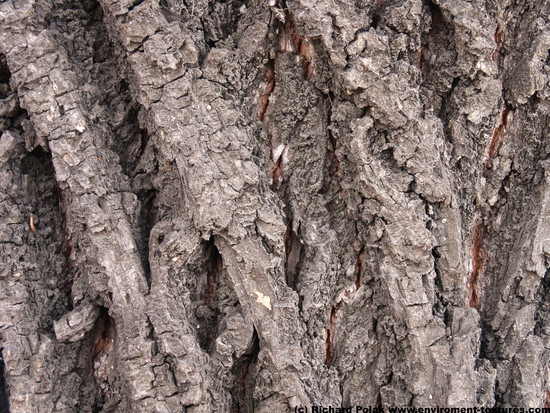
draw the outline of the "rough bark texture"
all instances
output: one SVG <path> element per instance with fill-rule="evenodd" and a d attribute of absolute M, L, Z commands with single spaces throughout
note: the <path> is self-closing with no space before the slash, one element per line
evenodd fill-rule
<path fill-rule="evenodd" d="M 543 406 L 550 400 L 550 175 L 550 1 L 516 0 L 6 0 L 0 3 L 0 364 L 0 412 L 279 412 L 299 406 Z"/>

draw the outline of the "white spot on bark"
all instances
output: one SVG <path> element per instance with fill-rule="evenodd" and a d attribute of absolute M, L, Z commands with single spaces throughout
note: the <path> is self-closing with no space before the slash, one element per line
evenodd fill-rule
<path fill-rule="evenodd" d="M 263 305 L 270 310 L 271 310 L 270 297 L 258 291 L 254 291 L 254 292 L 257 296 L 256 302 L 257 302 Z"/>
<path fill-rule="evenodd" d="M 277 161 L 283 152 L 285 148 L 285 144 L 281 144 L 274 149 L 272 151 L 272 156 L 274 161 Z"/>
<path fill-rule="evenodd" d="M 289 164 L 288 163 L 288 151 L 289 145 L 285 145 L 285 146 L 282 153 L 282 160 L 283 165 Z"/>

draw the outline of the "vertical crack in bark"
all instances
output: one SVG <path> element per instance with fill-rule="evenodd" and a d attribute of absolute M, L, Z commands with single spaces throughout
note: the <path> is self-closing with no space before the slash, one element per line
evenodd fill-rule
<path fill-rule="evenodd" d="M 328 149 L 329 153 L 330 164 L 329 167 L 329 175 L 332 176 L 336 175 L 340 169 L 340 161 L 336 153 L 336 140 L 331 132 L 329 131 L 328 133 L 330 145 Z M 329 120 L 330 118 L 330 113 L 329 115 Z"/>
<path fill-rule="evenodd" d="M 270 59 L 267 65 L 266 72 L 266 88 L 264 93 L 260 96 L 258 104 L 258 116 L 264 125 L 266 131 L 270 134 L 270 123 L 268 110 L 270 105 L 270 98 L 276 86 L 275 62 L 280 53 L 290 53 L 295 54 L 302 69 L 302 75 L 304 80 L 308 80 L 315 76 L 315 53 L 311 39 L 297 34 L 294 18 L 288 11 L 284 2 L 282 3 L 285 14 L 284 22 L 276 20 L 275 27 L 275 31 L 278 35 L 279 44 L 275 54 L 275 59 Z M 285 157 L 289 145 L 288 143 L 282 147 L 274 148 L 270 136 L 270 141 L 272 157 L 272 162 L 270 170 L 272 177 L 271 190 L 277 191 L 279 180 L 283 170 Z"/>
<path fill-rule="evenodd" d="M 509 116 L 512 111 L 513 113 L 513 107 L 507 101 L 501 113 L 500 120 L 494 130 L 490 144 L 488 148 L 488 154 L 489 160 L 494 159 L 497 153 L 499 147 L 505 130 L 508 124 Z"/>
<path fill-rule="evenodd" d="M 485 259 L 485 254 L 483 248 L 483 238 L 484 228 L 480 220 L 474 225 L 473 236 L 473 242 L 471 252 L 472 266 L 472 270 L 468 278 L 468 292 L 469 306 L 473 308 L 480 309 L 481 302 L 480 279 L 484 271 Z"/>
<path fill-rule="evenodd" d="M 215 291 L 218 279 L 219 274 L 223 268 L 223 261 L 222 257 L 214 243 L 213 237 L 208 241 L 208 245 L 209 255 L 207 263 L 207 284 L 204 290 L 203 296 L 203 300 L 206 304 L 210 304 Z"/>
<path fill-rule="evenodd" d="M 5 377 L 5 371 L 3 355 L 3 350 L 4 349 L 0 348 L 0 413 L 10 413 L 9 406 L 9 396 L 8 389 Z"/>
<path fill-rule="evenodd" d="M 496 45 L 495 49 L 492 54 L 492 60 L 497 61 L 500 55 L 501 51 L 504 33 L 504 29 L 501 27 L 500 23 L 498 23 L 494 34 L 494 40 Z"/>
<path fill-rule="evenodd" d="M 293 228 L 293 222 L 291 219 L 284 237 L 284 241 L 286 257 L 285 273 L 287 285 L 294 290 L 297 291 L 298 278 L 300 270 L 300 263 L 302 259 L 303 251 L 303 245 L 301 239 L 296 233 L 300 231 L 298 227 L 295 232 Z"/>
<path fill-rule="evenodd" d="M 235 378 L 234 382 L 235 384 L 231 392 L 233 400 L 232 412 L 237 413 L 252 413 L 254 410 L 254 404 L 253 391 L 255 387 L 254 369 L 257 364 L 260 350 L 260 341 L 256 329 L 254 328 L 252 344 L 250 349 L 238 360 L 235 363 L 232 369 L 232 374 Z"/>
<path fill-rule="evenodd" d="M 383 4 L 383 0 L 376 0 L 376 4 L 371 19 L 371 27 L 376 29 L 377 28 L 378 28 L 380 23 Z"/>
<path fill-rule="evenodd" d="M 418 65 L 423 74 L 423 78 L 428 78 L 435 59 L 436 47 L 443 45 L 447 47 L 452 35 L 452 31 L 448 26 L 439 6 L 431 0 L 427 0 L 425 3 L 429 10 L 431 18 L 431 25 L 427 33 L 422 36 L 422 43 L 418 59 Z"/>
<path fill-rule="evenodd" d="M 258 117 L 260 121 L 265 122 L 265 116 L 269 106 L 269 100 L 272 93 L 275 87 L 276 81 L 274 69 L 274 60 L 270 59 L 266 65 L 265 85 L 265 89 L 260 96 L 258 104 Z"/>
<path fill-rule="evenodd" d="M 150 138 L 148 131 L 145 129 L 139 128 L 139 139 L 140 145 L 133 163 L 134 165 L 134 169 L 138 166 L 147 146 Z"/>
<path fill-rule="evenodd" d="M 220 313 L 219 303 L 217 297 L 217 291 L 220 273 L 223 269 L 223 259 L 218 249 L 215 244 L 214 237 L 211 237 L 206 246 L 206 282 L 201 293 L 201 299 L 205 306 L 198 310 L 197 317 L 200 327 L 197 332 L 199 344 L 203 350 L 208 351 L 211 349 L 217 336 Z"/>
<path fill-rule="evenodd" d="M 286 52 L 293 53 L 300 58 L 299 62 L 302 68 L 302 74 L 304 79 L 308 80 L 315 76 L 315 67 L 314 62 L 315 54 L 312 42 L 310 38 L 298 34 L 294 17 L 286 6 L 286 2 L 281 0 L 281 5 L 283 9 L 284 19 L 280 19 L 276 20 L 276 31 L 279 36 L 279 52 Z"/>
<path fill-rule="evenodd" d="M 136 242 L 145 275 L 149 289 L 151 285 L 151 271 L 149 257 L 149 243 L 151 231 L 157 220 L 156 215 L 156 207 L 155 203 L 157 194 L 156 190 L 152 189 L 147 191 L 138 192 L 138 197 L 141 206 L 140 210 L 139 227 L 139 233 L 136 237 Z"/>
<path fill-rule="evenodd" d="M 94 328 L 91 333 L 93 345 L 91 355 L 93 370 L 93 375 L 97 385 L 101 391 L 102 399 L 95 404 L 102 405 L 104 401 L 115 396 L 111 386 L 114 379 L 113 375 L 114 373 L 113 355 L 115 336 L 115 324 L 114 319 L 110 316 L 107 308 L 101 306 L 99 317 Z"/>
<path fill-rule="evenodd" d="M 147 130 L 140 127 L 139 119 L 139 115 L 142 108 L 132 97 L 130 93 L 130 86 L 124 78 L 110 79 L 114 86 L 113 90 L 109 90 L 105 91 L 105 100 L 103 104 L 107 110 L 114 111 L 121 120 L 111 125 L 111 132 L 114 137 L 112 144 L 112 149 L 119 157 L 121 165 L 125 174 L 131 178 L 139 172 L 140 162 L 150 140 L 150 136 Z M 102 47 L 105 49 L 104 53 L 112 52 L 112 47 L 110 44 Z M 107 60 L 103 65 L 116 64 L 115 62 Z M 116 113 L 121 111 L 122 106 L 122 113 Z"/>
<path fill-rule="evenodd" d="M 341 307 L 342 302 L 340 302 L 333 306 L 332 305 L 329 315 L 329 326 L 325 330 L 325 349 L 324 362 L 329 368 L 334 360 L 335 352 L 335 345 L 336 323 L 337 313 Z"/>
<path fill-rule="evenodd" d="M 156 222 L 156 207 L 155 203 L 157 192 L 150 185 L 144 184 L 143 175 L 147 174 L 152 182 L 157 171 L 156 164 L 152 169 L 150 164 L 141 165 L 142 157 L 150 142 L 150 136 L 147 130 L 140 127 L 139 116 L 142 107 L 131 97 L 129 84 L 122 78 L 116 78 L 111 81 L 116 84 L 114 95 L 107 94 L 104 104 L 109 110 L 118 111 L 123 102 L 123 113 L 119 114 L 122 121 L 111 125 L 111 132 L 114 137 L 111 149 L 118 155 L 120 163 L 126 176 L 133 181 L 133 190 L 140 203 L 139 217 L 136 224 L 135 238 L 146 280 L 149 287 L 151 283 L 151 273 L 149 261 L 149 240 L 150 232 Z M 102 46 L 108 51 L 112 50 L 112 45 Z"/>
<path fill-rule="evenodd" d="M 6 59 L 5 55 L 0 53 L 0 84 L 4 84 L 8 85 L 11 77 L 11 74 L 7 65 Z M 5 97 L 3 96 L 0 95 L 0 97 Z"/>
<path fill-rule="evenodd" d="M 350 303 L 355 297 L 357 290 L 363 285 L 363 273 L 365 266 L 365 248 L 363 247 L 359 252 L 356 258 L 355 278 L 352 286 L 347 289 L 339 296 L 336 304 L 332 306 L 329 315 L 329 322 L 328 328 L 325 329 L 325 351 L 324 360 L 326 365 L 330 366 L 334 360 L 335 350 L 336 326 L 336 322 L 339 310 L 346 304 Z"/>
<path fill-rule="evenodd" d="M 544 337 L 546 333 L 550 330 L 550 269 L 547 269 L 545 275 L 541 281 L 540 286 L 538 291 L 539 301 L 535 315 L 535 321 L 534 334 L 539 336 Z"/>
<path fill-rule="evenodd" d="M 288 145 L 283 146 L 285 147 L 280 148 L 280 151 L 278 150 L 279 148 L 272 152 L 273 156 L 271 168 L 272 182 L 270 187 L 273 191 L 277 191 L 279 187 L 279 179 L 282 173 L 284 164 L 284 159 L 288 146 Z M 280 198 L 284 199 L 284 193 Z"/>
<path fill-rule="evenodd" d="M 365 261 L 365 249 L 363 246 L 357 256 L 356 268 L 356 272 L 355 289 L 354 293 L 360 288 L 363 283 L 363 273 L 365 264 L 364 259 Z"/>
<path fill-rule="evenodd" d="M 434 262 L 434 268 L 435 276 L 434 280 L 435 294 L 435 301 L 432 307 L 432 314 L 437 316 L 442 319 L 445 325 L 448 326 L 450 322 L 449 317 L 449 313 L 447 309 L 449 303 L 447 299 L 444 294 L 442 281 L 441 276 L 441 271 L 439 267 L 439 259 L 441 258 L 441 254 L 438 252 L 437 248 L 432 248 L 432 254 Z"/>
<path fill-rule="evenodd" d="M 63 235 L 62 253 L 65 260 L 65 292 L 68 298 L 68 309 L 73 310 L 72 290 L 75 277 L 75 266 L 74 268 L 75 251 L 72 238 L 73 231 L 69 227 L 67 219 L 67 202 L 66 192 L 57 186 L 57 189 L 59 201 L 59 214 L 62 218 L 61 228 L 61 232 Z"/>
<path fill-rule="evenodd" d="M 284 149 L 279 153 L 277 153 L 278 148 L 273 148 L 273 145 L 270 130 L 268 109 L 269 109 L 271 96 L 276 87 L 275 64 L 275 59 L 270 59 L 266 65 L 265 89 L 259 98 L 258 107 L 258 116 L 269 136 L 269 140 L 271 152 L 272 162 L 270 168 L 270 173 L 272 177 L 270 188 L 275 191 L 277 187 L 278 180 L 282 172 L 283 164 L 283 155 Z"/>
<path fill-rule="evenodd" d="M 287 12 L 287 19 L 281 34 L 281 51 L 295 53 L 300 59 L 300 63 L 302 67 L 302 74 L 305 80 L 311 79 L 315 74 L 314 65 L 313 66 L 314 52 L 313 47 L 310 39 L 297 33 L 294 18 L 291 14 Z"/>

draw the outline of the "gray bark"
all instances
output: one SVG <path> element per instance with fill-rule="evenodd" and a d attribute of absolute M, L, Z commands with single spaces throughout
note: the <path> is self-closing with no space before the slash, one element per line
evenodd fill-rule
<path fill-rule="evenodd" d="M 550 192 L 549 169 L 550 143 L 550 1 L 517 0 L 278 0 L 274 4 L 267 0 L 6 0 L 0 3 L 0 191 L 0 412 L 275 412 L 313 405 L 340 406 L 550 407 Z"/>

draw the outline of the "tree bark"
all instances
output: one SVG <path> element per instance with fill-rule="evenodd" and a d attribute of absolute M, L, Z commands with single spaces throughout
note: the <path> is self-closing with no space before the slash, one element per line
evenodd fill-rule
<path fill-rule="evenodd" d="M 550 1 L 515 0 L 226 0 L 7 0 L 0 3 L 0 349 L 0 412 L 278 412 L 305 406 L 550 407 L 550 180 L 547 171 L 550 166 Z"/>

